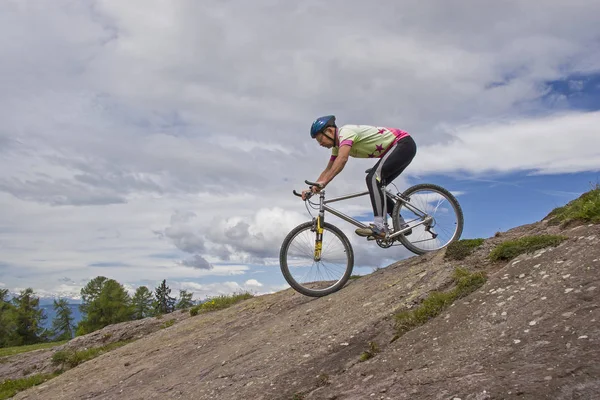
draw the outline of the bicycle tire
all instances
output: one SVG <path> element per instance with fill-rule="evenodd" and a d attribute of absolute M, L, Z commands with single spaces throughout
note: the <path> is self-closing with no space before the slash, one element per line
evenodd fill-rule
<path fill-rule="evenodd" d="M 320 297 L 328 295 L 341 289 L 348 281 L 352 273 L 354 262 L 354 256 L 351 244 L 346 235 L 339 228 L 329 223 L 323 222 L 323 230 L 329 230 L 338 236 L 342 243 L 347 255 L 347 264 L 346 269 L 342 277 L 334 285 L 322 290 L 316 290 L 305 287 L 293 278 L 288 266 L 287 255 L 290 244 L 295 237 L 300 233 L 308 229 L 312 229 L 315 224 L 311 221 L 299 225 L 290 231 L 282 243 L 280 251 L 280 267 L 284 277 L 290 286 L 298 292 L 304 295 L 312 297 Z"/>
<path fill-rule="evenodd" d="M 430 250 L 425 250 L 416 246 L 405 236 L 401 234 L 397 238 L 407 249 L 416 254 L 420 255 L 439 250 L 446 247 L 453 242 L 457 240 L 461 237 L 464 225 L 464 217 L 461 206 L 455 196 L 453 195 L 447 190 L 439 185 L 426 183 L 422 184 L 418 184 L 408 188 L 401 195 L 408 198 L 415 193 L 421 190 L 427 189 L 432 190 L 444 195 L 449 202 L 453 206 L 457 219 L 457 228 L 452 238 L 444 245 L 438 248 Z M 399 200 L 394 206 L 392 219 L 394 228 L 395 231 L 400 229 L 399 219 L 400 211 L 403 205 Z"/>

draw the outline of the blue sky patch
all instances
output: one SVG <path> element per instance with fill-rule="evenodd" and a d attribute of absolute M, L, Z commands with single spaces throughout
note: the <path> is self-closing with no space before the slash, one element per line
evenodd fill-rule
<path fill-rule="evenodd" d="M 585 173 L 550 175 L 531 175 L 527 172 L 489 176 L 484 178 L 455 176 L 451 178 L 446 176 L 428 176 L 423 179 L 440 185 L 451 191 L 465 192 L 457 197 L 464 214 L 465 222 L 462 238 L 487 237 L 493 236 L 496 231 L 505 231 L 514 227 L 538 221 L 543 218 L 555 208 L 563 205 L 592 189 L 592 185 L 600 181 L 600 173 Z"/>
<path fill-rule="evenodd" d="M 572 109 L 587 111 L 593 111 L 600 110 L 600 73 L 583 75 L 583 74 L 572 75 L 564 79 L 551 81 L 546 82 L 548 92 L 543 96 L 542 100 L 544 104 L 550 107 L 565 107 Z"/>

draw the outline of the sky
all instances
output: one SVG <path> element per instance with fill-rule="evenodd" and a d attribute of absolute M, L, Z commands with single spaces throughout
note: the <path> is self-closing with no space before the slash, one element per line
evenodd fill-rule
<path fill-rule="evenodd" d="M 539 220 L 553 209 L 579 196 L 600 179 L 600 3 L 592 0 L 546 1 L 543 7 L 532 1 L 434 1 L 384 0 L 369 4 L 356 0 L 306 1 L 80 0 L 7 0 L 0 2 L 0 287 L 15 292 L 30 286 L 41 296 L 78 297 L 81 287 L 99 274 L 119 281 L 131 292 L 144 284 L 153 290 L 164 278 L 176 296 L 179 290 L 193 291 L 195 299 L 247 290 L 257 294 L 287 289 L 277 259 L 282 240 L 294 226 L 311 219 L 302 201 L 291 194 L 306 187 L 304 180 L 316 180 L 331 155 L 308 136 L 311 122 L 321 115 L 335 114 L 339 123 L 394 127 L 410 132 L 419 147 L 414 161 L 394 183 L 400 191 L 420 182 L 436 183 L 456 193 L 466 216 L 463 238 L 490 237 L 496 232 Z M 402 247 L 383 249 L 354 235 L 355 227 L 331 215 L 328 220 L 341 228 L 351 239 L 357 259 L 356 274 L 363 274 L 412 255 Z M 352 159 L 327 188 L 328 197 L 365 190 L 364 171 L 374 160 Z M 340 205 L 342 211 L 369 219 L 371 207 L 366 196 Z"/>

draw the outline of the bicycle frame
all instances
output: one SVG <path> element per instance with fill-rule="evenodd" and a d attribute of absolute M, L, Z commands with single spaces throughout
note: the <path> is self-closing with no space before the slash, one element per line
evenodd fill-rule
<path fill-rule="evenodd" d="M 316 220 L 319 227 L 324 219 L 324 212 L 327 211 L 336 216 L 362 229 L 368 226 L 355 219 L 333 208 L 327 204 L 359 197 L 370 194 L 368 190 L 361 192 L 345 195 L 331 199 L 325 200 L 325 191 L 319 192 L 320 196 L 319 207 L 319 218 Z M 389 196 L 396 201 L 400 201 L 409 209 L 419 216 L 421 221 L 400 230 L 391 232 L 386 235 L 386 239 L 391 239 L 419 225 L 426 224 L 430 222 L 432 218 L 422 211 L 400 196 L 394 194 L 388 190 L 384 186 L 380 189 L 384 194 L 384 205 L 383 212 L 386 216 L 387 208 L 387 196 Z M 387 228 L 387 218 L 384 223 Z"/>

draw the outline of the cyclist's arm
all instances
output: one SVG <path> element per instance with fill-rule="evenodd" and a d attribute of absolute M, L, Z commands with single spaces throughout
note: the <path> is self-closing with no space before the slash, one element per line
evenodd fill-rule
<path fill-rule="evenodd" d="M 330 160 L 328 167 L 321 175 L 318 182 L 326 185 L 338 174 L 342 171 L 349 157 L 351 146 L 341 146 L 339 150 L 338 156 L 334 160 Z"/>
<path fill-rule="evenodd" d="M 324 177 L 325 177 L 327 173 L 332 167 L 334 163 L 335 159 L 335 158 L 332 157 L 328 162 L 328 164 L 318 178 L 317 181 L 322 181 Z"/>

